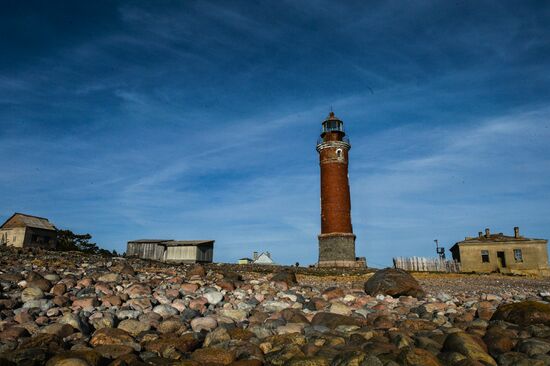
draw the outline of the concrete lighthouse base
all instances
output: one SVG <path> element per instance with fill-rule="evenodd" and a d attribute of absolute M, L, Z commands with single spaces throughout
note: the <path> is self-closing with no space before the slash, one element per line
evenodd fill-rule
<path fill-rule="evenodd" d="M 366 267 L 366 263 L 365 258 L 355 258 L 355 242 L 356 236 L 351 233 L 331 233 L 329 234 L 321 234 L 318 236 L 319 242 L 319 258 L 318 267 Z"/>

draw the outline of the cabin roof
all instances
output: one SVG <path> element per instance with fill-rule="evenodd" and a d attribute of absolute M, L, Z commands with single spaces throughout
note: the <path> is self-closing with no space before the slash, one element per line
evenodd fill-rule
<path fill-rule="evenodd" d="M 134 240 L 127 242 L 130 243 L 161 243 L 173 241 L 174 240 L 158 239 L 136 239 L 138 240 Z"/>
<path fill-rule="evenodd" d="M 21 213 L 15 213 L 4 222 L 0 228 L 8 228 L 29 227 L 47 230 L 55 231 L 56 229 L 54 225 L 49 222 L 47 218 L 40 217 Z"/>
<path fill-rule="evenodd" d="M 449 250 L 454 250 L 460 246 L 467 245 L 504 245 L 539 244 L 546 244 L 548 240 L 544 239 L 530 238 L 519 236 L 518 237 L 505 235 L 502 233 L 496 233 L 498 234 L 483 235 L 475 237 L 467 237 L 463 240 L 456 243 Z"/>
<path fill-rule="evenodd" d="M 149 239 L 138 239 L 127 242 L 134 244 L 155 244 L 165 246 L 197 246 L 207 244 L 213 244 L 215 240 L 175 240 L 169 239 L 171 240 Z"/>
<path fill-rule="evenodd" d="M 207 244 L 213 244 L 215 240 L 189 240 L 185 241 L 179 240 L 177 241 L 169 241 L 161 243 L 161 245 L 170 246 L 197 246 Z"/>

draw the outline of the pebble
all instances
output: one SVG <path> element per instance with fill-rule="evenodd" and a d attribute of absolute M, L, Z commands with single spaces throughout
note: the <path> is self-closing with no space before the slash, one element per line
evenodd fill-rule
<path fill-rule="evenodd" d="M 153 308 L 153 311 L 158 314 L 164 318 L 171 316 L 177 315 L 179 313 L 178 310 L 171 306 L 166 304 L 160 304 L 162 305 L 158 305 Z"/>
<path fill-rule="evenodd" d="M 202 296 L 207 300 L 209 304 L 216 305 L 222 301 L 223 299 L 223 295 L 221 292 L 215 291 L 208 291 Z"/>
<path fill-rule="evenodd" d="M 199 317 L 193 319 L 190 324 L 194 332 L 199 332 L 203 330 L 210 331 L 211 331 L 216 328 L 218 324 L 215 318 L 213 317 Z"/>

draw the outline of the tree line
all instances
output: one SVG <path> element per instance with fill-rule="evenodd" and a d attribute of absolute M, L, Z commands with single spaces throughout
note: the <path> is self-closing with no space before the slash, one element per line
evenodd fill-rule
<path fill-rule="evenodd" d="M 57 229 L 57 250 L 64 251 L 77 251 L 89 254 L 94 254 L 106 256 L 118 256 L 118 254 L 115 250 L 111 251 L 101 248 L 95 243 L 91 242 L 92 236 L 89 234 L 76 234 L 69 230 L 61 230 Z"/>

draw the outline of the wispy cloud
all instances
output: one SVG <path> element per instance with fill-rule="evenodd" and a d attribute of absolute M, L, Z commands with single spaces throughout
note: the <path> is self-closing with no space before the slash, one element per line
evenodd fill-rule
<path fill-rule="evenodd" d="M 58 17 L 65 10 L 45 7 L 37 17 L 45 31 L 22 32 L 23 16 L 7 7 L 0 17 L 0 30 L 11 24 L 11 36 L 0 40 L 4 54 L 0 67 L 0 153 L 5 157 L 0 176 L 1 215 L 6 218 L 14 211 L 26 211 L 51 218 L 56 225 L 90 233 L 104 246 L 123 251 L 127 240 L 141 237 L 216 238 L 216 260 L 231 261 L 255 250 L 270 250 L 281 263 L 315 263 L 319 222 L 319 171 L 315 144 L 321 121 L 331 106 L 343 120 L 352 142 L 350 170 L 353 220 L 359 253 L 374 265 L 389 265 L 392 255 L 431 255 L 434 237 L 447 246 L 487 225 L 504 232 L 519 224 L 527 235 L 549 237 L 549 138 L 550 58 L 546 22 L 550 7 L 526 4 L 456 3 L 426 2 L 406 5 L 396 2 L 338 4 L 326 1 L 266 3 L 228 3 L 213 1 L 149 5 L 125 2 L 95 7 L 72 5 L 69 24 Z"/>

